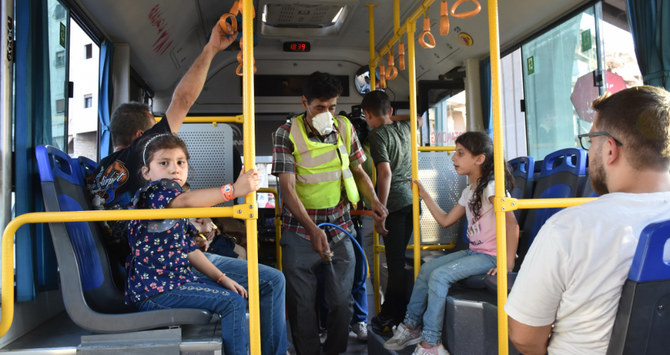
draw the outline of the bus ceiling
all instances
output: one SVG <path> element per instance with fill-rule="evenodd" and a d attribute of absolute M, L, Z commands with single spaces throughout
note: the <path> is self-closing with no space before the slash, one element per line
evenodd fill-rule
<path fill-rule="evenodd" d="M 352 75 L 369 60 L 368 11 L 366 4 L 374 4 L 376 50 L 381 49 L 393 35 L 393 1 L 384 0 L 254 0 L 257 17 L 254 30 L 255 56 L 259 75 L 307 74 L 316 70 L 323 70 L 339 75 Z M 127 44 L 130 49 L 127 62 L 156 94 L 156 98 L 167 100 L 178 81 L 199 53 L 209 33 L 221 14 L 229 11 L 234 0 L 207 0 L 185 1 L 164 0 L 146 1 L 124 0 L 69 0 L 75 2 L 109 40 L 116 44 Z M 482 10 L 479 15 L 466 19 L 451 18 L 451 31 L 447 36 L 439 37 L 440 0 L 436 0 L 429 8 L 427 14 L 430 19 L 432 32 L 436 34 L 436 47 L 429 50 L 419 48 L 416 55 L 416 72 L 418 80 L 437 80 L 452 68 L 463 65 L 466 58 L 484 58 L 488 56 L 487 1 L 479 0 Z M 522 40 L 558 18 L 589 2 L 585 0 L 506 0 L 499 5 L 499 15 L 502 49 Z M 236 65 L 237 46 L 233 45 L 213 62 L 209 80 L 215 86 L 214 91 L 234 88 L 235 94 L 239 93 L 237 80 L 231 85 Z M 390 84 L 397 100 L 408 100 L 407 73 L 400 71 L 397 84 Z M 399 14 L 401 23 L 422 4 L 422 0 L 401 0 Z M 310 43 L 311 51 L 283 52 L 283 42 L 304 41 Z M 466 1 L 459 12 L 471 10 L 474 6 L 472 1 Z M 352 98 L 359 100 L 358 96 L 352 89 Z M 241 96 L 230 102 L 241 103 Z M 408 42 L 405 34 L 402 42 Z"/>

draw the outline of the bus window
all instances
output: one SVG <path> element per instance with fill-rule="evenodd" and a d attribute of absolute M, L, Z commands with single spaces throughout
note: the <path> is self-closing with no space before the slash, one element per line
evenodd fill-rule
<path fill-rule="evenodd" d="M 575 146 L 575 134 L 589 132 L 591 122 L 579 119 L 571 102 L 570 97 L 577 78 L 597 69 L 597 61 L 594 12 L 593 7 L 589 8 L 522 46 L 522 58 L 524 79 L 527 132 L 528 154 L 535 157 L 543 157 L 547 154 L 558 149 Z"/>
<path fill-rule="evenodd" d="M 69 14 L 67 8 L 57 0 L 48 0 L 48 43 L 49 63 L 51 114 L 51 126 L 52 144 L 64 150 L 66 146 L 66 139 L 67 125 L 65 119 L 67 116 L 67 64 L 68 28 L 68 21 Z"/>
<path fill-rule="evenodd" d="M 99 58 L 100 48 L 86 32 L 81 28 L 77 22 L 70 20 L 70 43 L 69 47 L 70 61 L 69 81 L 73 83 L 73 94 L 68 103 L 68 147 L 67 152 L 72 156 L 85 156 L 93 160 L 97 158 L 98 99 L 99 85 Z"/>
<path fill-rule="evenodd" d="M 643 85 L 643 80 L 637 62 L 634 50 L 634 45 L 632 36 L 628 28 L 623 29 L 608 22 L 602 21 L 605 64 L 605 69 L 621 77 L 625 82 L 627 87 Z"/>
<path fill-rule="evenodd" d="M 447 97 L 441 100 L 428 110 L 430 130 L 430 146 L 454 146 L 456 137 L 466 131 L 465 120 L 466 115 L 465 96 L 465 91 L 462 91 L 453 96 Z"/>

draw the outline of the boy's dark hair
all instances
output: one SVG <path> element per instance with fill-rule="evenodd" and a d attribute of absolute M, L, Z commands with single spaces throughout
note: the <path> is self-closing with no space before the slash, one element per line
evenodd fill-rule
<path fill-rule="evenodd" d="M 171 133 L 154 135 L 145 139 L 140 143 L 143 148 L 142 155 L 143 166 L 149 168 L 150 163 L 153 159 L 156 152 L 162 149 L 166 149 L 181 148 L 185 154 L 187 161 L 190 157 L 188 150 L 184 141 L 177 136 Z"/>
<path fill-rule="evenodd" d="M 129 102 L 121 105 L 114 111 L 111 118 L 110 129 L 112 140 L 114 146 L 129 146 L 132 142 L 134 136 L 139 130 L 146 131 L 152 127 L 154 123 L 151 119 L 151 114 L 147 105 L 139 102 Z"/>
<path fill-rule="evenodd" d="M 365 95 L 361 103 L 361 108 L 371 113 L 376 116 L 385 116 L 389 114 L 391 107 L 391 101 L 388 95 L 384 92 L 379 90 L 375 90 L 370 92 Z"/>
<path fill-rule="evenodd" d="M 476 184 L 472 198 L 469 202 L 469 206 L 472 210 L 475 218 L 479 217 L 482 204 L 482 194 L 485 188 L 488 186 L 489 182 L 494 180 L 493 144 L 491 139 L 485 132 L 465 132 L 456 139 L 455 143 L 462 146 L 475 156 L 481 154 L 485 155 L 485 161 L 481 166 L 482 174 L 479 180 L 471 183 Z M 504 162 L 505 182 L 505 187 L 507 191 L 511 191 L 514 186 L 514 182 L 506 162 Z"/>
<path fill-rule="evenodd" d="M 631 166 L 637 169 L 651 169 L 661 171 L 667 171 L 670 166 L 670 93 L 662 88 L 650 86 L 639 86 L 623 90 L 611 95 L 605 95 L 595 100 L 592 104 L 593 109 L 599 113 L 596 123 L 598 131 L 606 131 L 621 143 L 624 150 L 624 155 Z"/>
<path fill-rule="evenodd" d="M 314 99 L 326 101 L 341 95 L 343 89 L 341 81 L 336 77 L 327 73 L 317 71 L 309 75 L 306 80 L 303 81 L 303 95 L 306 99 L 308 104 Z"/>

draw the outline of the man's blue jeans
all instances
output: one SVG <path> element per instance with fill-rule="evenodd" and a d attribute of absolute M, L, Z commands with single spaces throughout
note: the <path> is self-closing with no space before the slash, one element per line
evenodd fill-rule
<path fill-rule="evenodd" d="M 495 256 L 467 250 L 463 250 L 439 257 L 421 266 L 417 279 L 416 279 L 404 322 L 407 326 L 414 329 L 423 324 L 422 336 L 425 342 L 432 345 L 438 344 L 441 338 L 447 294 L 452 283 L 471 276 L 485 273 L 497 265 Z"/>
<path fill-rule="evenodd" d="M 248 354 L 249 343 L 248 330 L 246 316 L 247 301 L 241 296 L 219 285 L 215 281 L 205 278 L 197 282 L 185 283 L 176 289 L 155 295 L 136 304 L 141 311 L 174 308 L 194 308 L 205 309 L 220 315 L 224 354 L 235 355 L 244 355 Z"/>
<path fill-rule="evenodd" d="M 286 323 L 285 292 L 285 278 L 281 271 L 259 263 L 258 267 L 259 279 L 259 296 L 261 339 L 261 351 L 263 355 L 280 354 L 285 355 L 288 348 L 288 343 Z M 247 261 L 209 253 L 203 253 L 216 267 L 248 290 L 248 284 Z M 201 279 L 208 279 L 206 276 L 193 268 L 194 274 Z"/>
<path fill-rule="evenodd" d="M 261 350 L 263 355 L 278 354 L 285 354 L 288 347 L 285 313 L 285 280 L 283 274 L 278 270 L 259 263 L 259 295 L 261 338 Z M 219 269 L 248 290 L 247 261 L 213 254 L 205 253 L 206 257 Z M 238 319 L 224 321 L 224 315 L 221 316 L 222 332 L 225 353 L 236 354 L 238 349 L 229 350 L 226 346 L 228 335 L 236 334 L 228 339 L 239 341 L 244 341 L 246 345 L 241 351 L 246 354 L 246 349 L 248 345 L 248 335 L 246 317 L 247 300 L 241 299 L 244 305 L 243 310 L 244 328 L 238 332 L 236 328 L 230 333 L 229 325 Z M 164 308 L 177 308 L 177 304 L 171 304 L 170 296 L 162 297 L 159 304 L 157 300 L 158 295 L 151 298 L 152 303 L 160 305 Z M 194 274 L 199 278 L 200 282 L 215 286 L 219 289 L 223 288 L 200 272 L 193 268 Z M 217 313 L 219 311 L 211 309 L 211 304 L 198 305 L 198 300 L 193 300 L 194 304 L 182 305 L 181 308 L 198 308 L 207 309 Z M 177 290 L 166 293 L 172 295 Z M 234 298 L 242 298 L 233 293 Z M 156 308 L 145 308 L 147 310 Z"/>

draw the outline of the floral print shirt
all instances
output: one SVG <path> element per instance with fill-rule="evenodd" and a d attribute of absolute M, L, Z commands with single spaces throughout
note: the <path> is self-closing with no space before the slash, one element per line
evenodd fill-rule
<path fill-rule="evenodd" d="M 187 254 L 197 249 L 196 245 L 190 235 L 195 227 L 185 219 L 167 219 L 163 220 L 130 220 L 128 239 L 132 251 L 127 264 L 128 274 L 125 296 L 125 300 L 128 304 L 140 302 L 154 295 L 175 289 L 185 283 L 197 280 L 190 268 Z M 151 208 L 159 209 L 166 208 L 171 201 L 182 193 L 181 187 L 175 182 L 168 179 L 164 179 L 157 181 L 153 181 L 137 191 L 132 201 L 132 208 L 143 209 Z"/>

